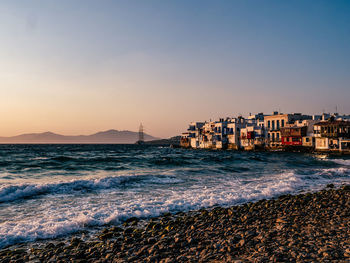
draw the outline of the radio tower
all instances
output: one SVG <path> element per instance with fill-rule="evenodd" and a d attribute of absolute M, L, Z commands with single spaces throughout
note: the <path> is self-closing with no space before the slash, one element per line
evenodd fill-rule
<path fill-rule="evenodd" d="M 144 129 L 142 123 L 141 123 L 139 127 L 139 137 L 137 143 L 138 144 L 144 144 Z"/>

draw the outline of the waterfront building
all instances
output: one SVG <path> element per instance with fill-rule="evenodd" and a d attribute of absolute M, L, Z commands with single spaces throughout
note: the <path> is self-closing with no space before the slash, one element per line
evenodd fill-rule
<path fill-rule="evenodd" d="M 303 115 L 300 113 L 287 114 L 283 114 L 278 112 L 273 112 L 273 115 L 267 116 L 265 116 L 264 120 L 264 124 L 266 131 L 267 136 L 266 145 L 270 147 L 278 147 L 282 145 L 280 129 L 286 127 L 293 125 L 295 121 L 299 120 L 303 120 L 312 119 L 312 116 L 307 115 Z"/>
<path fill-rule="evenodd" d="M 252 124 L 247 124 L 246 128 L 241 128 L 240 131 L 240 145 L 243 149 L 248 150 L 253 150 L 257 148 L 261 148 L 264 147 L 265 143 L 265 130 L 263 126 L 259 126 L 256 122 Z"/>
<path fill-rule="evenodd" d="M 189 127 L 187 131 L 188 131 L 188 136 L 191 148 L 198 148 L 199 146 L 199 136 L 201 132 L 201 128 L 203 127 L 204 123 L 205 122 L 193 122 L 191 123 L 190 123 Z"/>
<path fill-rule="evenodd" d="M 189 148 L 191 147 L 190 134 L 189 132 L 184 132 L 186 133 L 182 133 L 180 140 L 180 146 L 184 148 Z"/>
<path fill-rule="evenodd" d="M 240 116 L 236 118 L 222 118 L 217 121 L 194 122 L 190 123 L 188 130 L 182 134 L 180 142 L 182 147 L 209 149 L 236 149 L 253 150 L 259 148 L 283 148 L 303 146 L 305 150 L 328 151 L 350 151 L 350 126 L 349 115 L 327 114 L 309 116 L 299 113 L 289 114 L 285 114 L 274 112 L 273 115 L 266 115 L 259 113 L 254 115 L 250 114 L 247 118 Z"/>
<path fill-rule="evenodd" d="M 305 133 L 302 137 L 302 146 L 307 147 L 314 147 L 315 143 L 314 132 L 314 124 L 320 121 L 320 116 L 317 118 L 315 118 L 315 114 L 313 117 L 312 115 L 312 119 L 308 119 L 298 120 L 293 123 L 295 124 L 291 124 L 295 127 L 306 127 L 306 135 Z"/>
<path fill-rule="evenodd" d="M 264 128 L 264 120 L 266 116 L 267 116 L 269 115 L 264 115 L 264 113 L 259 113 L 257 114 L 253 114 L 255 115 L 250 114 L 247 119 L 248 123 L 253 123 L 260 127 Z"/>
<path fill-rule="evenodd" d="M 227 126 L 230 119 L 227 118 L 226 120 L 222 119 L 218 120 L 220 121 L 215 122 L 214 129 L 214 136 L 213 140 L 215 144 L 215 148 L 218 149 L 222 149 L 227 148 L 228 141 L 227 134 L 228 136 Z"/>
<path fill-rule="evenodd" d="M 306 137 L 307 130 L 307 126 L 295 126 L 291 127 L 284 127 L 280 129 L 281 137 L 281 145 L 286 146 L 302 146 L 302 139 L 305 135 Z"/>
<path fill-rule="evenodd" d="M 214 132 L 215 122 L 209 121 L 211 122 L 205 122 L 202 128 L 201 133 L 199 136 L 199 148 L 202 148 L 211 149 L 215 148 Z"/>
<path fill-rule="evenodd" d="M 227 124 L 228 132 L 227 136 L 228 142 L 228 149 L 232 149 L 236 150 L 240 149 L 241 145 L 240 144 L 240 131 L 241 129 L 246 127 L 246 120 L 241 116 L 237 117 L 239 118 L 233 118 L 229 120 L 231 121 Z"/>
<path fill-rule="evenodd" d="M 338 151 L 344 151 L 349 150 L 349 144 L 348 142 L 350 138 L 350 121 L 336 120 L 331 116 L 331 120 L 319 122 L 314 125 L 315 143 L 315 150 Z"/>
<path fill-rule="evenodd" d="M 341 152 L 345 152 L 350 153 L 350 138 L 339 138 L 339 151 Z"/>

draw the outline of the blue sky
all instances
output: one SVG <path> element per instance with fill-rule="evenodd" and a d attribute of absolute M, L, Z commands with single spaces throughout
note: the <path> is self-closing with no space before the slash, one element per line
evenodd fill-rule
<path fill-rule="evenodd" d="M 315 114 L 323 111 L 334 112 L 336 105 L 341 113 L 350 113 L 350 73 L 350 1 L 152 1 L 3 1 L 0 7 L 0 76 L 2 127 L 0 135 L 9 135 L 28 132 L 52 131 L 65 134 L 84 134 L 109 128 L 136 130 L 140 122 L 144 123 L 147 132 L 162 137 L 175 135 L 186 129 L 187 123 L 196 120 L 205 120 L 254 112 L 270 113 L 274 110 Z"/>

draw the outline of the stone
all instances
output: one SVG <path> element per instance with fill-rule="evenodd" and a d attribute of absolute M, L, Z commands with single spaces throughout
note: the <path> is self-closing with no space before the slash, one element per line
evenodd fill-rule
<path fill-rule="evenodd" d="M 236 247 L 243 247 L 245 244 L 246 243 L 244 239 L 241 239 L 236 245 Z"/>
<path fill-rule="evenodd" d="M 112 232 L 107 232 L 109 233 L 101 234 L 99 235 L 98 238 L 103 241 L 109 239 L 113 237 L 114 233 Z"/>

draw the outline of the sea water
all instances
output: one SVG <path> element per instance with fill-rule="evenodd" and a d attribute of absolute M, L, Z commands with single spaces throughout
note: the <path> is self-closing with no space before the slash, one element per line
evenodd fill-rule
<path fill-rule="evenodd" d="M 350 183 L 350 158 L 322 158 L 310 154 L 275 152 L 247 152 L 174 149 L 167 147 L 139 145 L 0 145 L 0 248 L 18 243 L 43 239 L 68 236 L 79 231 L 88 231 L 96 227 L 111 224 L 119 224 L 131 217 L 148 218 L 167 212 L 175 213 L 219 205 L 224 206 L 234 205 L 257 200 L 273 198 L 283 194 L 318 190 L 331 183 L 337 185 Z"/>

